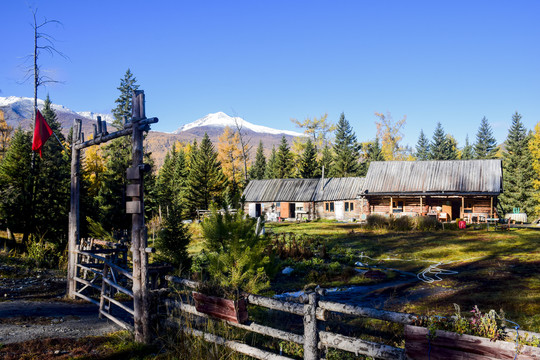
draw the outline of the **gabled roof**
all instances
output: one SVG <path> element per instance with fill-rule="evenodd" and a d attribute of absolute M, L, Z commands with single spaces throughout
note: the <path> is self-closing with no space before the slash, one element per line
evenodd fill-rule
<path fill-rule="evenodd" d="M 502 160 L 458 160 L 436 161 L 400 161 L 372 162 L 369 167 L 363 189 L 364 195 L 405 194 L 475 194 L 498 195 L 502 190 Z"/>
<path fill-rule="evenodd" d="M 329 201 L 346 200 L 355 199 L 361 191 L 364 178 L 353 177 L 347 178 L 304 179 L 281 179 L 259 180 L 251 180 L 244 191 L 243 195 L 246 202 L 300 202 Z"/>

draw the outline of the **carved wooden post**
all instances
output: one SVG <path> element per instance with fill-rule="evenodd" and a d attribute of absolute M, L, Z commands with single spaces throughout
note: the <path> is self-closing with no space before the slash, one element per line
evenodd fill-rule
<path fill-rule="evenodd" d="M 317 321 L 316 317 L 317 303 L 317 293 L 314 292 L 307 294 L 308 302 L 304 306 L 304 315 L 303 319 L 304 327 L 304 360 L 315 360 L 319 359 L 318 348 L 318 344 Z"/>
<path fill-rule="evenodd" d="M 144 99 L 144 91 L 135 91 L 133 95 L 132 104 L 132 168 L 128 170 L 128 180 L 134 180 L 129 191 L 133 201 L 127 203 L 127 212 L 132 214 L 132 229 L 131 233 L 133 264 L 133 283 L 134 305 L 134 323 L 135 341 L 146 343 L 150 343 L 149 318 L 148 312 L 149 310 L 147 280 L 147 266 L 148 260 L 145 250 L 147 243 L 144 219 L 144 202 L 143 195 L 144 191 L 142 171 L 143 167 L 143 129 L 140 128 L 139 122 L 145 118 Z"/>
<path fill-rule="evenodd" d="M 75 146 L 81 139 L 81 119 L 74 119 L 74 127 L 72 147 L 71 174 L 71 194 L 69 220 L 68 247 L 68 279 L 67 283 L 68 289 L 67 293 L 69 298 L 74 299 L 76 290 L 76 283 L 75 279 L 77 272 L 77 255 L 75 251 L 80 239 L 80 224 L 79 219 L 80 207 L 80 203 L 79 199 L 80 195 L 80 181 L 79 177 L 80 173 L 80 150 Z"/>

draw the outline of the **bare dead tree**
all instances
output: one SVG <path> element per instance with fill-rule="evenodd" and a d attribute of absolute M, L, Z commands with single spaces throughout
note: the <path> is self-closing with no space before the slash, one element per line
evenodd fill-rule
<path fill-rule="evenodd" d="M 34 10 L 32 10 L 33 22 L 31 25 L 34 33 L 34 43 L 33 54 L 27 56 L 27 59 L 31 59 L 32 65 L 26 68 L 26 74 L 23 80 L 23 83 L 33 78 L 34 88 L 34 120 L 37 109 L 37 100 L 38 88 L 43 85 L 50 83 L 62 83 L 44 74 L 39 63 L 39 59 L 42 52 L 45 52 L 52 56 L 58 55 L 66 59 L 69 58 L 57 49 L 54 45 L 55 38 L 41 30 L 48 25 L 51 24 L 63 25 L 59 20 L 49 20 L 45 18 L 42 22 L 38 22 L 37 15 L 37 9 Z"/>

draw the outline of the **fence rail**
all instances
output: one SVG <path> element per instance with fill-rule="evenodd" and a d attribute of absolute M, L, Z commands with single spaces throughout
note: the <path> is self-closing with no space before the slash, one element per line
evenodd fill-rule
<path fill-rule="evenodd" d="M 324 301 L 318 301 L 316 293 L 310 293 L 302 299 L 304 303 L 300 303 L 278 300 L 250 294 L 245 294 L 249 304 L 255 305 L 296 315 L 303 317 L 304 335 L 301 335 L 252 322 L 241 324 L 229 321 L 224 321 L 231 326 L 270 337 L 303 345 L 304 351 L 304 359 L 320 359 L 319 349 L 326 348 L 333 348 L 378 359 L 406 359 L 404 349 L 321 330 L 317 326 L 317 321 L 327 321 L 329 311 L 334 312 L 389 321 L 404 324 L 411 324 L 417 319 L 415 315 L 385 311 L 371 308 L 353 306 Z M 208 341 L 224 345 L 234 350 L 259 359 L 288 359 L 288 358 L 233 341 L 224 339 L 202 331 L 188 328 L 179 324 L 175 325 L 195 336 L 203 337 Z M 172 314 L 174 310 L 204 318 L 209 318 L 208 315 L 197 311 L 195 306 L 167 298 L 166 303 L 167 313 Z M 196 288 L 198 283 L 189 280 L 167 275 L 166 280 L 191 288 Z M 173 324 L 172 320 L 168 319 L 167 324 Z"/>

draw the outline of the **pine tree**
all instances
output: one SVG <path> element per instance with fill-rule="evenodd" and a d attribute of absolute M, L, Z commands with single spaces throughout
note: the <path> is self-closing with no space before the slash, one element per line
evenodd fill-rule
<path fill-rule="evenodd" d="M 127 119 L 131 118 L 132 106 L 132 97 L 133 91 L 137 90 L 140 86 L 136 84 L 136 79 L 128 68 L 125 74 L 123 79 L 121 81 L 120 86 L 117 88 L 120 92 L 120 96 L 114 102 L 118 105 L 111 111 L 115 118 L 114 124 L 117 128 L 121 128 L 123 123 L 123 118 L 126 117 Z"/>
<path fill-rule="evenodd" d="M 31 193 L 32 180 L 31 161 L 31 154 L 32 134 L 19 128 L 18 128 L 13 135 L 10 146 L 7 151 L 4 158 L 0 164 L 0 213 L 1 217 L 5 222 L 6 227 L 12 232 L 23 233 L 23 241 L 27 241 L 30 231 L 30 221 L 32 214 L 29 213 L 32 204 Z"/>
<path fill-rule="evenodd" d="M 463 148 L 461 152 L 461 159 L 464 160 L 469 160 L 474 158 L 473 148 L 474 147 L 470 144 L 468 135 L 467 134 L 465 141 L 465 145 Z"/>
<path fill-rule="evenodd" d="M 430 145 L 430 160 L 451 160 L 457 158 L 457 152 L 455 148 L 454 150 L 455 145 L 450 137 L 445 133 L 443 128 L 440 122 L 438 122 Z"/>
<path fill-rule="evenodd" d="M 361 164 L 360 169 L 358 176 L 366 177 L 369 167 L 370 163 L 374 161 L 385 161 L 383 153 L 378 137 L 376 137 L 374 141 L 363 144 L 364 160 Z"/>
<path fill-rule="evenodd" d="M 280 179 L 291 178 L 293 173 L 293 167 L 292 154 L 285 136 L 282 136 L 282 139 L 276 155 L 275 165 L 274 170 L 275 168 L 275 176 Z"/>
<path fill-rule="evenodd" d="M 159 234 L 156 242 L 157 258 L 162 261 L 165 261 L 173 265 L 178 269 L 180 273 L 184 273 L 189 272 L 191 265 L 191 259 L 189 256 L 187 249 L 191 239 L 190 233 L 182 221 L 181 209 L 176 206 L 171 206 L 166 213 L 164 222 Z"/>
<path fill-rule="evenodd" d="M 416 160 L 421 161 L 428 160 L 430 156 L 430 146 L 428 138 L 425 135 L 422 129 L 421 130 L 420 134 L 416 147 L 416 152 L 415 154 Z"/>
<path fill-rule="evenodd" d="M 300 167 L 299 169 L 300 177 L 305 179 L 314 177 L 318 169 L 317 154 L 316 149 L 312 142 L 310 138 L 308 138 L 305 149 L 302 155 L 300 162 Z"/>
<path fill-rule="evenodd" d="M 521 120 L 521 115 L 516 112 L 512 117 L 512 125 L 509 131 L 505 144 L 505 149 L 503 153 L 503 187 L 504 191 L 499 198 L 502 206 L 505 211 L 509 211 L 514 208 L 520 208 L 522 212 L 529 214 L 533 214 L 535 210 L 535 200 L 533 196 L 535 192 L 533 181 L 535 175 L 532 163 L 532 155 L 529 149 L 528 144 L 530 139 L 524 126 Z"/>
<path fill-rule="evenodd" d="M 338 122 L 336 130 L 335 141 L 333 149 L 335 154 L 333 164 L 331 171 L 331 175 L 335 177 L 342 177 L 355 176 L 358 174 L 359 170 L 360 145 L 357 143 L 356 136 L 349 123 L 346 119 L 344 113 L 342 113 Z"/>
<path fill-rule="evenodd" d="M 34 230 L 38 238 L 49 242 L 58 246 L 58 251 L 63 251 L 67 243 L 67 234 L 65 230 L 65 225 L 68 221 L 68 214 L 70 194 L 70 157 L 63 147 L 53 135 L 44 145 L 42 153 L 43 157 L 36 162 L 35 191 L 34 198 L 35 228 Z M 53 131 L 61 142 L 65 143 L 65 139 L 61 132 L 61 126 L 54 111 L 52 110 L 49 96 L 47 95 L 42 113 L 43 116 Z"/>
<path fill-rule="evenodd" d="M 496 139 L 494 138 L 492 130 L 486 117 L 483 117 L 479 128 L 476 137 L 476 142 L 474 146 L 475 159 L 493 159 L 497 157 L 497 151 L 498 151 Z"/>
<path fill-rule="evenodd" d="M 276 165 L 277 153 L 274 145 L 272 151 L 266 166 L 265 175 L 265 179 L 273 179 L 277 178 L 276 171 Z"/>
<path fill-rule="evenodd" d="M 226 179 L 221 169 L 221 165 L 217 158 L 218 155 L 207 133 L 206 132 L 192 161 L 191 168 L 188 178 L 188 199 L 190 204 L 190 208 L 195 210 L 200 209 L 209 210 L 211 203 L 215 203 L 219 205 L 223 205 L 223 192 L 226 186 Z"/>
<path fill-rule="evenodd" d="M 332 153 L 332 149 L 327 145 L 325 145 L 322 151 L 322 156 L 320 162 L 320 170 L 317 174 L 318 176 L 320 172 L 322 175 L 323 167 L 324 169 L 325 177 L 327 177 L 330 172 L 332 168 L 333 162 L 334 157 Z"/>
<path fill-rule="evenodd" d="M 259 180 L 264 179 L 265 175 L 266 165 L 266 159 L 264 154 L 264 150 L 262 141 L 260 141 L 259 146 L 258 146 L 255 158 L 255 162 L 253 166 L 251 167 L 250 172 L 250 178 L 253 179 Z"/>

